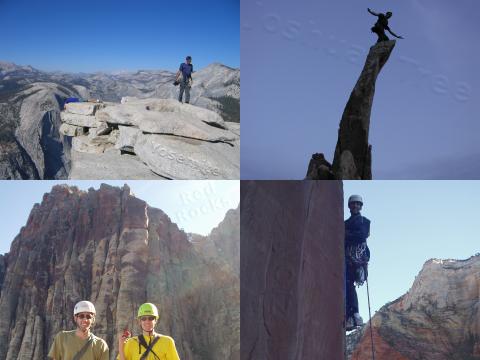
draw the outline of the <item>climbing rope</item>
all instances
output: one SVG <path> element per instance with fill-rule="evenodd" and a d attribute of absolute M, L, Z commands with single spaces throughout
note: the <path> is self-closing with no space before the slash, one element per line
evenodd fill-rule
<path fill-rule="evenodd" d="M 368 279 L 366 280 L 367 288 L 368 307 L 369 311 L 369 323 L 371 340 L 372 354 L 372 360 L 375 360 L 375 355 L 373 339 L 373 335 L 372 324 L 371 319 L 372 321 L 371 314 L 371 310 L 369 292 Z"/>

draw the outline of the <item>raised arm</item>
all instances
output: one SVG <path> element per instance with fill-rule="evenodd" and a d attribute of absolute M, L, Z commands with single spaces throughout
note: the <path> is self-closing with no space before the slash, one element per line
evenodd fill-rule
<path fill-rule="evenodd" d="M 379 14 L 374 12 L 369 8 L 367 8 L 368 12 L 373 15 L 376 16 L 380 15 Z"/>
<path fill-rule="evenodd" d="M 401 36 L 396 35 L 393 31 L 392 32 L 388 26 L 386 29 L 390 34 L 399 39 L 403 39 L 403 37 Z"/>

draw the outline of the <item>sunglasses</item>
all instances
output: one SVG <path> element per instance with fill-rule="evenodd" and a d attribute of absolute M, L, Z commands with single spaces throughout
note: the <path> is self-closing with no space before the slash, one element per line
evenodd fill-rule
<path fill-rule="evenodd" d="M 143 316 L 145 317 L 141 317 L 140 320 L 143 321 L 152 321 L 156 319 L 154 316 Z"/>
<path fill-rule="evenodd" d="M 93 319 L 93 316 L 89 314 L 80 314 L 75 316 L 77 316 L 77 317 L 81 319 L 85 319 L 89 320 Z"/>

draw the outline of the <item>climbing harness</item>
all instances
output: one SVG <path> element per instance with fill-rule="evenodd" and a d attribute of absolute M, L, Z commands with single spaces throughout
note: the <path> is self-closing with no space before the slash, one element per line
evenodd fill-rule
<path fill-rule="evenodd" d="M 361 286 L 366 280 L 368 276 L 368 264 L 370 257 L 370 252 L 368 247 L 365 242 L 360 244 L 347 247 L 347 259 L 349 263 L 355 267 L 355 282 L 357 286 Z"/>

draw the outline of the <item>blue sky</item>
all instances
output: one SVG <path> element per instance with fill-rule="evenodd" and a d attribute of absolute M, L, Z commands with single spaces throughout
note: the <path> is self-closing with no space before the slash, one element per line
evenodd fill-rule
<path fill-rule="evenodd" d="M 376 36 L 369 31 L 376 19 L 367 12 L 367 6 L 378 12 L 393 11 L 393 16 L 389 22 L 391 29 L 406 40 L 398 40 L 390 58 L 378 78 L 371 117 L 370 142 L 373 146 L 373 175 L 375 179 L 480 179 L 480 143 L 478 139 L 480 123 L 475 99 L 479 99 L 480 73 L 477 68 L 480 61 L 480 46 L 478 45 L 480 2 L 476 0 L 395 0 L 387 3 L 379 0 L 359 1 L 328 1 L 306 0 L 301 2 L 266 0 L 249 0 L 241 2 L 242 120 L 241 179 L 304 179 L 312 153 L 323 152 L 328 160 L 332 162 L 340 119 L 349 96 L 359 76 L 370 46 L 376 42 Z"/>
<path fill-rule="evenodd" d="M 91 187 L 98 189 L 101 183 L 105 183 L 122 187 L 126 182 L 136 197 L 146 201 L 151 206 L 162 210 L 181 228 L 188 232 L 206 235 L 223 220 L 227 211 L 238 206 L 239 202 L 239 181 L 211 181 L 205 180 L 197 181 L 68 181 L 69 185 L 76 185 L 79 189 L 86 190 Z M 20 228 L 25 225 L 34 203 L 40 203 L 44 194 L 50 191 L 55 184 L 68 183 L 64 181 L 0 181 L 0 197 L 2 201 L 0 205 L 0 226 L 2 233 L 0 240 L 0 255 L 8 252 L 12 241 L 19 232 Z"/>
<path fill-rule="evenodd" d="M 350 216 L 347 204 L 348 197 L 353 194 L 359 194 L 363 197 L 364 203 L 362 214 L 371 220 L 371 234 L 367 242 L 371 251 L 369 270 L 370 299 L 372 306 L 372 313 L 388 302 L 396 299 L 408 291 L 417 275 L 426 261 L 433 258 L 446 259 L 466 259 L 480 252 L 478 224 L 480 197 L 480 181 L 344 181 L 345 209 L 345 219 Z M 360 312 L 364 320 L 368 320 L 368 313 L 366 285 L 356 290 L 359 297 Z"/>
<path fill-rule="evenodd" d="M 42 1 L 26 0 L 0 0 L 0 60 L 12 62 L 21 65 L 29 65 L 42 70 L 59 70 L 73 72 L 113 71 L 124 70 L 157 69 L 176 70 L 187 54 L 191 55 L 197 70 L 215 62 L 219 62 L 232 67 L 240 67 L 240 0 L 209 0 L 201 1 L 185 0 L 181 2 L 170 0 L 159 1 L 149 0 L 128 1 L 122 0 L 113 0 L 70 2 L 55 0 Z"/>

